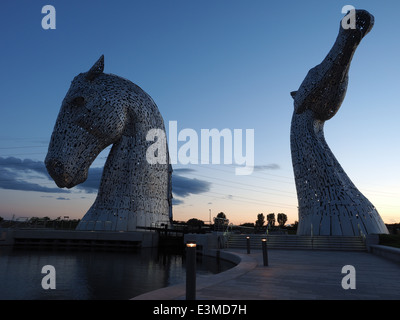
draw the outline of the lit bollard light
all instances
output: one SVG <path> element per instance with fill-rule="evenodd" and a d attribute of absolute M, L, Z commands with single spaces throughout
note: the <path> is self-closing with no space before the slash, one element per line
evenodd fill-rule
<path fill-rule="evenodd" d="M 263 258 L 264 266 L 268 266 L 268 259 L 267 244 L 267 240 L 268 239 L 264 238 L 262 240 L 262 246 Z"/>
<path fill-rule="evenodd" d="M 186 246 L 186 300 L 195 300 L 196 298 L 196 243 L 187 243 Z"/>
<path fill-rule="evenodd" d="M 246 237 L 247 247 L 247 254 L 250 254 L 250 237 L 248 236 Z"/>

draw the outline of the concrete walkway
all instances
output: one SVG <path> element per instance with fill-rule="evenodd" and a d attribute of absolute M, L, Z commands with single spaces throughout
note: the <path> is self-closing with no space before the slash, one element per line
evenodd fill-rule
<path fill-rule="evenodd" d="M 269 265 L 264 268 L 261 250 L 254 250 L 248 255 L 245 250 L 231 250 L 225 250 L 241 257 L 241 262 L 235 267 L 225 272 L 216 275 L 205 277 L 197 276 L 197 300 L 264 300 L 268 299 L 291 300 L 311 299 L 326 300 L 339 299 L 343 300 L 392 299 L 400 300 L 400 264 L 391 261 L 367 252 L 324 251 L 308 250 L 286 250 L 272 249 L 268 250 Z M 185 300 L 185 283 L 157 290 L 134 298 L 140 300 L 144 299 L 153 300 Z M 341 272 L 344 265 L 353 265 L 356 272 L 355 277 L 356 289 L 343 289 L 342 280 L 347 274 Z"/>

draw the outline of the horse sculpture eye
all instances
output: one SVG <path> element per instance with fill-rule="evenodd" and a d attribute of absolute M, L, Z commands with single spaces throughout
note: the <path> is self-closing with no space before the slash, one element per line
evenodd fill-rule
<path fill-rule="evenodd" d="M 80 107 L 84 106 L 85 102 L 85 99 L 82 97 L 77 97 L 72 100 L 72 104 L 75 106 Z"/>

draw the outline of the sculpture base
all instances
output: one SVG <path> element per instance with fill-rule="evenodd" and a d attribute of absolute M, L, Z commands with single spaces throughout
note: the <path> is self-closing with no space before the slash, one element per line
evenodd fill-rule
<path fill-rule="evenodd" d="M 129 232 L 95 231 L 58 230 L 42 229 L 16 229 L 14 230 L 10 230 L 12 234 L 9 235 L 10 245 L 38 246 L 52 246 L 74 248 L 74 247 L 79 248 L 87 247 L 96 248 L 106 247 L 119 249 L 126 248 L 124 249 L 139 247 L 157 247 L 159 236 L 157 232 L 139 231 Z"/>
<path fill-rule="evenodd" d="M 76 230 L 83 231 L 131 231 L 142 230 L 147 227 L 156 228 L 160 228 L 171 225 L 171 222 L 168 214 L 153 213 L 142 210 L 134 212 L 126 209 L 116 209 L 112 211 L 111 210 L 92 207 L 84 216 L 77 226 Z"/>
<path fill-rule="evenodd" d="M 388 229 L 376 211 L 371 212 L 367 214 L 358 214 L 354 213 L 350 215 L 346 210 L 343 214 L 337 213 L 330 215 L 326 212 L 321 214 L 317 213 L 306 215 L 300 215 L 297 235 L 302 236 L 365 236 L 369 234 L 389 234 Z"/>

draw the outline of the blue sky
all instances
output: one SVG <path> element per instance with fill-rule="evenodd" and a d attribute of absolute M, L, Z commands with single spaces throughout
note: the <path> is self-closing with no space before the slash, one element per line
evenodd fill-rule
<path fill-rule="evenodd" d="M 232 165 L 174 165 L 174 219 L 185 221 L 193 217 L 205 220 L 223 210 L 233 223 L 254 222 L 258 213 L 285 212 L 292 223 L 297 219 L 297 201 L 290 155 L 289 134 L 293 103 L 289 93 L 298 89 L 308 70 L 321 62 L 335 41 L 338 32 L 342 7 L 349 4 L 370 11 L 375 17 L 375 26 L 363 40 L 356 52 L 350 69 L 347 95 L 338 114 L 324 125 L 328 144 L 351 179 L 377 208 L 386 223 L 400 222 L 399 118 L 400 112 L 398 99 L 400 64 L 398 58 L 400 48 L 398 16 L 400 5 L 399 1 L 293 1 L 225 0 L 67 1 L 6 1 L 0 3 L 1 50 L 0 55 L 0 108 L 0 216 L 8 218 L 40 216 L 81 218 L 95 199 L 97 183 L 109 149 L 102 153 L 95 162 L 85 185 L 69 190 L 60 189 L 47 177 L 42 165 L 59 108 L 74 76 L 89 69 L 101 54 L 105 54 L 105 72 L 125 77 L 143 88 L 157 104 L 168 128 L 169 121 L 177 121 L 178 129 L 191 128 L 200 134 L 200 129 L 255 129 L 255 170 L 251 176 L 236 176 Z M 45 30 L 41 28 L 42 6 L 52 4 L 56 10 L 56 30 Z"/>

